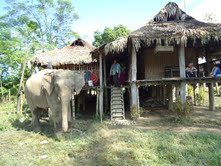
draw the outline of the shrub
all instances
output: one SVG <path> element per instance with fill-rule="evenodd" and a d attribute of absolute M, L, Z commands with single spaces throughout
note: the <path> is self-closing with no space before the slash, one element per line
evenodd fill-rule
<path fill-rule="evenodd" d="M 132 106 L 131 109 L 131 114 L 130 112 L 131 117 L 133 120 L 137 120 L 140 116 L 139 110 L 138 110 L 136 106 Z"/>
<path fill-rule="evenodd" d="M 194 96 L 194 90 L 192 85 L 187 85 L 187 92 L 188 96 Z"/>
<path fill-rule="evenodd" d="M 173 103 L 172 107 L 172 111 L 174 112 L 176 116 L 180 117 L 181 116 L 186 116 L 190 114 L 193 110 L 193 104 L 191 102 L 187 102 L 183 103 L 179 100 L 177 100 L 177 101 Z"/>
<path fill-rule="evenodd" d="M 204 88 L 205 87 L 201 86 L 199 88 L 199 94 L 197 96 L 197 100 L 199 105 L 203 105 L 205 101 L 205 93 Z"/>

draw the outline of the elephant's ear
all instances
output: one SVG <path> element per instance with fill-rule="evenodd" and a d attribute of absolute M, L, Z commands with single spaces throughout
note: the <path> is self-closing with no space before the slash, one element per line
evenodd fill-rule
<path fill-rule="evenodd" d="M 48 73 L 44 75 L 42 82 L 42 89 L 46 91 L 48 94 L 49 95 L 51 95 L 52 92 L 54 87 L 53 82 L 53 77 L 54 73 L 52 72 L 50 73 Z"/>

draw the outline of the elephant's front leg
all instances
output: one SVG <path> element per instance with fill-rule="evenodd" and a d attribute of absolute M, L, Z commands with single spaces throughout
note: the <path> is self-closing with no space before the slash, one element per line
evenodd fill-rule
<path fill-rule="evenodd" d="M 53 114 L 54 123 L 54 127 L 55 131 L 61 131 L 62 127 L 62 119 L 61 110 L 55 110 Z"/>
<path fill-rule="evenodd" d="M 32 126 L 34 131 L 36 132 L 40 132 L 41 131 L 39 119 L 40 119 L 40 113 L 39 115 L 40 109 L 39 108 L 35 108 L 32 112 Z"/>

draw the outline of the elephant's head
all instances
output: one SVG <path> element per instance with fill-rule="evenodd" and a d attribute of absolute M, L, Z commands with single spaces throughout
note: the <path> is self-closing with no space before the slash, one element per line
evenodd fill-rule
<path fill-rule="evenodd" d="M 45 75 L 42 82 L 42 86 L 45 90 L 49 97 L 56 94 L 61 103 L 62 123 L 62 129 L 65 133 L 68 129 L 68 113 L 71 96 L 72 93 L 74 93 L 74 89 L 78 95 L 85 84 L 84 77 L 84 72 L 82 71 L 59 70 L 57 70 L 55 71 L 54 71 Z"/>

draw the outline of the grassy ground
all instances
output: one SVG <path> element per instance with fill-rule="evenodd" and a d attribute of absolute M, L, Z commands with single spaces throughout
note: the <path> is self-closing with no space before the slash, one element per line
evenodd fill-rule
<path fill-rule="evenodd" d="M 212 112 L 203 110 L 203 108 L 198 108 L 190 118 L 178 120 L 165 110 L 144 110 L 143 117 L 135 124 L 129 121 L 122 122 L 122 124 L 117 124 L 107 120 L 102 124 L 93 119 L 81 120 L 76 120 L 70 133 L 65 134 L 62 138 L 58 139 L 54 136 L 52 127 L 46 121 L 42 121 L 42 133 L 35 133 L 31 131 L 30 125 L 30 118 L 27 116 L 19 116 L 10 113 L 14 108 L 14 103 L 1 103 L 0 110 L 1 119 L 0 120 L 0 165 L 37 165 L 48 166 L 75 165 L 79 166 L 102 165 L 117 165 L 121 166 L 132 165 L 179 165 L 184 166 L 188 165 L 217 166 L 221 165 L 221 111 Z"/>

